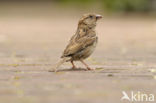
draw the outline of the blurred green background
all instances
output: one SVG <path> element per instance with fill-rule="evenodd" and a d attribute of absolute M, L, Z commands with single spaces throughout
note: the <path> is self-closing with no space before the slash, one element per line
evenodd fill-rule
<path fill-rule="evenodd" d="M 33 3 L 42 3 L 49 2 L 49 4 L 58 5 L 63 7 L 73 7 L 77 9 L 97 9 L 105 13 L 150 13 L 155 14 L 156 8 L 156 0 L 1 0 L 0 3 L 1 5 L 3 2 L 14 3 L 25 3 L 29 2 L 30 4 Z"/>
<path fill-rule="evenodd" d="M 87 6 L 91 5 L 94 6 L 92 5 L 98 4 L 98 6 L 102 7 L 104 11 L 109 12 L 144 12 L 155 11 L 156 9 L 155 10 L 156 6 L 156 1 L 154 0 L 55 0 L 58 2 L 65 4 L 76 5 L 74 4 L 83 6 L 86 5 L 84 6 L 89 5 Z"/>

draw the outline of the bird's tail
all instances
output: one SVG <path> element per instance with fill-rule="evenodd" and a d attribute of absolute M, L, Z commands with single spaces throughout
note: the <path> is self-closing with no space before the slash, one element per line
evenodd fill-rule
<path fill-rule="evenodd" d="M 72 58 L 66 57 L 63 58 L 51 68 L 53 69 L 49 71 L 54 71 L 55 73 L 58 69 L 58 67 L 59 67 L 65 62 L 70 60 Z"/>

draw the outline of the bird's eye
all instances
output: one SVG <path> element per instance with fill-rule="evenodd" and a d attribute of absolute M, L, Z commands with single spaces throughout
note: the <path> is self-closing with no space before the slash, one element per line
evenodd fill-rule
<path fill-rule="evenodd" d="M 93 18 L 93 16 L 90 16 L 88 17 Z"/>

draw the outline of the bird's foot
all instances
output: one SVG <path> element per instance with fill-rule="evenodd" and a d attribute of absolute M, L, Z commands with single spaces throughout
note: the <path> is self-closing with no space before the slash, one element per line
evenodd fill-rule
<path fill-rule="evenodd" d="M 93 68 L 87 67 L 87 70 L 96 70 Z"/>
<path fill-rule="evenodd" d="M 76 68 L 78 67 L 74 66 L 70 69 L 78 69 Z"/>

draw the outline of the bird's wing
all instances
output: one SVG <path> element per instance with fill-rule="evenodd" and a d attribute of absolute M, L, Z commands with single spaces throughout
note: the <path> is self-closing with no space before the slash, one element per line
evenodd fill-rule
<path fill-rule="evenodd" d="M 92 37 L 85 36 L 75 41 L 70 41 L 70 43 L 69 43 L 64 51 L 63 56 L 61 57 L 66 57 L 74 55 L 74 54 L 79 52 L 86 48 L 87 47 L 93 44 L 97 39 L 97 37 L 96 36 Z"/>

